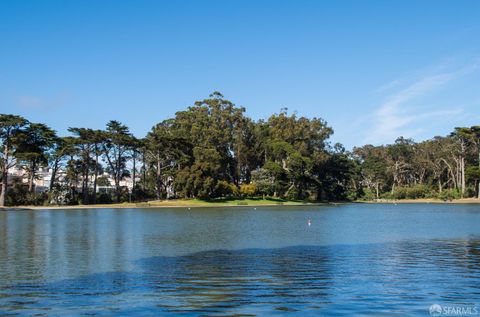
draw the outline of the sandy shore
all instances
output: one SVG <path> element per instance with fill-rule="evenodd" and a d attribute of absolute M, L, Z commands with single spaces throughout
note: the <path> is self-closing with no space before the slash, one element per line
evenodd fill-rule
<path fill-rule="evenodd" d="M 423 203 L 430 204 L 428 203 L 447 204 L 480 204 L 480 199 L 472 198 L 455 199 L 450 201 L 445 201 L 437 199 L 429 198 L 425 198 L 421 199 L 411 199 L 397 200 L 393 200 L 381 199 L 377 201 L 367 201 L 363 203 L 385 203 L 402 204 Z"/>

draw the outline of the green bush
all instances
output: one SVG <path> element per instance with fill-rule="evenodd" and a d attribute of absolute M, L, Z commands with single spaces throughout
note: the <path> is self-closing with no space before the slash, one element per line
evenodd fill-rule
<path fill-rule="evenodd" d="M 27 196 L 28 196 L 28 190 L 27 186 L 21 183 L 16 183 L 11 187 L 9 187 L 7 192 L 6 199 L 6 205 L 9 206 L 27 205 L 29 204 Z"/>
<path fill-rule="evenodd" d="M 438 194 L 438 198 L 445 201 L 448 200 L 459 199 L 461 196 L 461 194 L 459 190 L 457 189 L 447 189 Z"/>
<path fill-rule="evenodd" d="M 27 184 L 18 183 L 14 183 L 12 187 L 9 187 L 6 198 L 6 205 L 10 206 L 29 205 L 43 205 L 48 201 L 48 197 L 47 193 L 43 192 L 39 193 L 29 193 Z"/>
<path fill-rule="evenodd" d="M 424 198 L 428 196 L 429 196 L 430 192 L 429 188 L 427 186 L 418 184 L 420 185 L 416 185 L 409 187 L 398 187 L 396 188 L 391 196 L 392 199 L 398 199 L 396 200 L 407 199 L 413 199 Z"/>
<path fill-rule="evenodd" d="M 254 197 L 257 192 L 257 187 L 255 183 L 251 183 L 249 184 L 241 184 L 240 187 L 240 194 L 244 197 Z"/>
<path fill-rule="evenodd" d="M 360 199 L 363 200 L 368 201 L 372 201 L 376 199 L 376 195 L 375 191 L 374 191 L 369 188 L 364 188 L 363 191 L 363 193 Z"/>
<path fill-rule="evenodd" d="M 226 197 L 237 196 L 239 195 L 239 191 L 237 186 L 236 185 L 223 180 L 219 180 L 221 181 L 218 181 L 215 187 L 215 193 L 217 197 Z"/>
<path fill-rule="evenodd" d="M 298 188 L 292 187 L 286 192 L 285 197 L 286 199 L 290 200 L 294 200 L 299 198 L 299 193 L 297 189 Z"/>
<path fill-rule="evenodd" d="M 476 190 L 473 186 L 470 186 L 466 187 L 464 198 L 465 197 L 476 197 Z"/>
<path fill-rule="evenodd" d="M 111 204 L 113 201 L 111 195 L 107 193 L 97 193 L 96 202 L 96 203 L 101 204 Z"/>
<path fill-rule="evenodd" d="M 71 190 L 67 185 L 61 184 L 57 184 L 49 191 L 48 196 L 48 200 L 50 204 L 55 205 L 70 205 L 74 203 L 73 198 L 71 194 Z"/>
<path fill-rule="evenodd" d="M 30 205 L 41 206 L 45 204 L 45 202 L 48 202 L 48 195 L 46 192 L 42 192 L 40 193 L 29 193 L 27 196 L 28 204 Z"/>

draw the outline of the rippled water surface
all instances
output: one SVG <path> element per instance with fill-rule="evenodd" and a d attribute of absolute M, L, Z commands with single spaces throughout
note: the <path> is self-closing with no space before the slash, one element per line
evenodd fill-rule
<path fill-rule="evenodd" d="M 70 316 L 75 315 L 176 315 L 180 313 L 194 316 L 279 315 L 284 314 L 300 316 L 325 315 L 430 316 L 429 307 L 433 304 L 478 308 L 480 316 L 480 205 L 424 204 L 396 205 L 348 204 L 336 206 L 286 207 L 249 207 L 198 209 L 101 209 L 77 210 L 0 211 L 0 315 Z"/>

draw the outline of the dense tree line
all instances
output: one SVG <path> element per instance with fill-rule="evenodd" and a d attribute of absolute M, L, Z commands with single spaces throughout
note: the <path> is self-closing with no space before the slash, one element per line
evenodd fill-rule
<path fill-rule="evenodd" d="M 456 128 L 451 135 L 418 143 L 400 137 L 394 144 L 383 146 L 366 145 L 348 152 L 339 144 L 332 144 L 328 141 L 334 130 L 322 119 L 299 117 L 295 114 L 288 114 L 286 108 L 264 120 L 255 121 L 245 116 L 245 109 L 234 105 L 216 91 L 209 98 L 197 102 L 187 109 L 176 113 L 175 117 L 156 124 L 143 139 L 134 137 L 127 126 L 114 120 L 107 123 L 104 131 L 75 126 L 69 129 L 70 136 L 60 137 L 47 125 L 31 122 L 16 115 L 0 115 L 0 132 L 1 152 L 0 156 L 1 186 L 0 205 L 39 204 L 86 204 L 173 198 L 266 197 L 318 201 L 392 198 L 455 197 L 480 196 L 480 127 Z M 34 185 L 40 169 L 48 170 L 51 178 L 47 192 L 37 193 Z M 28 182 L 10 181 L 7 176 L 14 167 L 21 168 L 26 174 Z M 127 178 L 132 180 L 134 188 L 130 191 L 121 182 Z M 107 186 L 114 191 L 97 193 L 97 187 Z"/>
<path fill-rule="evenodd" d="M 367 145 L 353 150 L 352 157 L 360 167 L 358 178 L 363 191 L 363 196 L 370 199 L 389 198 L 399 199 L 406 198 L 412 198 L 435 197 L 445 199 L 472 197 L 480 198 L 480 126 L 474 126 L 469 128 L 463 127 L 458 127 L 449 135 L 445 137 L 438 137 L 418 143 L 412 140 L 401 137 L 396 140 L 394 144 L 383 146 L 377 146 Z"/>

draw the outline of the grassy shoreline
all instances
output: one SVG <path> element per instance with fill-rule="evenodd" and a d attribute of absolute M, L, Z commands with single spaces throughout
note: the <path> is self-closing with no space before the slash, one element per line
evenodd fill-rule
<path fill-rule="evenodd" d="M 224 199 L 212 200 L 186 199 L 166 200 L 131 203 L 79 205 L 55 206 L 16 206 L 0 208 L 0 210 L 6 210 L 10 209 L 19 210 L 65 209 L 85 209 L 108 208 L 204 208 L 227 207 L 251 207 L 274 206 L 309 206 L 345 203 L 347 202 L 318 202 L 292 201 L 272 198 L 270 199 Z M 383 199 L 376 201 L 353 201 L 349 203 L 377 204 L 480 204 L 480 199 L 473 198 L 455 199 L 451 201 L 446 201 L 430 198 L 423 198 L 421 199 L 415 199 L 393 200 Z"/>
<path fill-rule="evenodd" d="M 270 198 L 272 199 L 220 199 L 212 200 L 186 199 L 166 200 L 131 203 L 122 203 L 85 205 L 47 206 L 19 206 L 5 207 L 1 209 L 31 209 L 35 210 L 50 209 L 84 209 L 107 208 L 204 208 L 227 207 L 250 207 L 273 206 L 301 206 L 327 204 L 326 203 L 316 202 L 294 201 Z"/>

